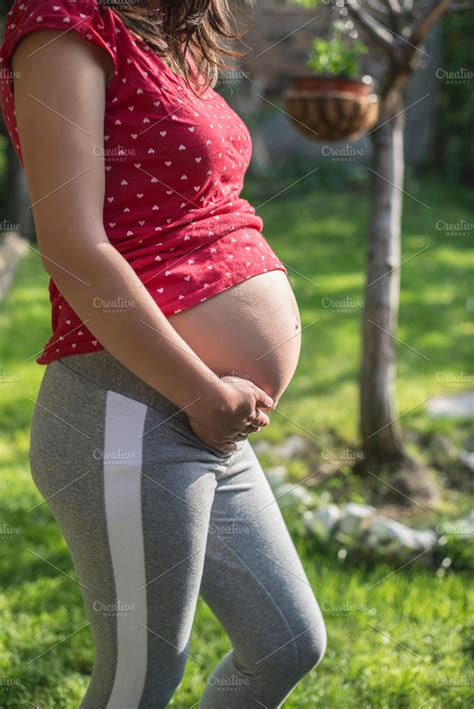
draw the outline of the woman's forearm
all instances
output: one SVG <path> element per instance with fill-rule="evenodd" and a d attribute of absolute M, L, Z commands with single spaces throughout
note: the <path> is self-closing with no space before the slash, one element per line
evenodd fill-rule
<path fill-rule="evenodd" d="M 43 254 L 43 263 L 66 300 L 99 342 L 127 368 L 179 407 L 184 408 L 215 390 L 217 398 L 219 378 L 202 362 L 171 325 L 131 267 L 120 254 L 107 240 L 77 252 L 67 248 L 49 255 Z M 120 298 L 119 307 L 112 304 Z"/>

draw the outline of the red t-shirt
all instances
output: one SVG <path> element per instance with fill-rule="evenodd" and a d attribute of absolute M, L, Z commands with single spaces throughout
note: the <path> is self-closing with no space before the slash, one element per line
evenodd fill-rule
<path fill-rule="evenodd" d="M 165 315 L 170 316 L 205 300 L 257 274 L 277 269 L 288 273 L 262 235 L 262 220 L 246 200 L 240 198 L 244 175 L 251 157 L 251 137 L 243 122 L 220 95 L 210 88 L 197 97 L 145 42 L 131 33 L 111 7 L 99 6 L 96 0 L 16 0 L 7 17 L 5 38 L 0 50 L 1 94 L 5 123 L 21 162 L 22 156 L 15 118 L 10 57 L 18 41 L 27 34 L 38 29 L 58 28 L 78 33 L 82 38 L 103 48 L 113 60 L 114 75 L 107 88 L 104 133 L 104 147 L 106 186 L 103 213 L 103 223 L 108 239 L 132 267 Z M 49 287 L 52 310 L 52 335 L 37 362 L 44 365 L 62 356 L 95 351 L 103 348 L 65 300 L 51 278 Z M 102 307 L 120 307 L 120 303 L 110 303 Z"/>

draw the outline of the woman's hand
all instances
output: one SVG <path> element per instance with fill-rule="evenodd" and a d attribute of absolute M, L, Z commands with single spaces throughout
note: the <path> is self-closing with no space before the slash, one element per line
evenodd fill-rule
<path fill-rule="evenodd" d="M 265 392 L 250 381 L 236 376 L 226 376 L 220 378 L 218 388 L 211 387 L 209 395 L 203 397 L 187 411 L 188 419 L 193 432 L 206 444 L 226 453 L 233 451 L 236 447 L 236 441 L 245 439 L 249 433 L 258 432 L 262 426 L 267 426 L 271 421 L 263 409 L 271 410 L 274 406 L 273 400 Z"/>

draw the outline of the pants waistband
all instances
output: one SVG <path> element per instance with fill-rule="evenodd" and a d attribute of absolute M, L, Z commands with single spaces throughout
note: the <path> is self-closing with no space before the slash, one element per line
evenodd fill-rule
<path fill-rule="evenodd" d="M 138 377 L 122 364 L 105 349 L 97 352 L 66 356 L 56 361 L 90 381 L 97 386 L 107 390 L 111 390 L 140 402 L 148 406 L 172 415 L 177 419 L 187 423 L 186 413 L 169 400 Z"/>

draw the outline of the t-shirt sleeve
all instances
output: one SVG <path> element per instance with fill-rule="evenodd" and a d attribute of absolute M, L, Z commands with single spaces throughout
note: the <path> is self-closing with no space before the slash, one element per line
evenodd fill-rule
<path fill-rule="evenodd" d="M 4 39 L 0 51 L 0 99 L 6 126 L 21 163 L 22 157 L 15 116 L 13 92 L 13 72 L 11 66 L 11 57 L 20 40 L 28 34 L 38 30 L 59 29 L 65 33 L 74 32 L 84 39 L 102 48 L 112 58 L 114 75 L 109 86 L 117 79 L 118 66 L 115 23 L 113 10 L 99 5 L 97 0 L 16 0 L 6 18 Z"/>
<path fill-rule="evenodd" d="M 11 10 L 7 15 L 4 40 L 0 52 L 3 72 L 10 69 L 10 60 L 14 50 L 20 40 L 28 34 L 41 29 L 59 29 L 65 32 L 75 32 L 84 39 L 100 47 L 109 54 L 112 60 L 115 74 L 117 70 L 117 51 L 113 23 L 110 16 L 111 10 L 107 8 L 101 8 L 96 0 L 16 0 Z"/>

